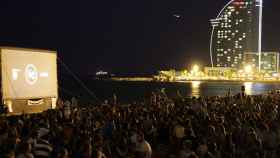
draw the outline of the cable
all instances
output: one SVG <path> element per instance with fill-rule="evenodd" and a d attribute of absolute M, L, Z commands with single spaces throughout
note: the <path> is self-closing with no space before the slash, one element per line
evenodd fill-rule
<path fill-rule="evenodd" d="M 58 61 L 62 64 L 62 65 L 73 77 L 77 82 L 79 82 L 82 87 L 96 100 L 100 103 L 102 103 L 98 97 L 83 83 L 78 77 L 79 76 L 75 75 L 75 73 L 71 71 L 69 67 L 57 56 Z"/>
<path fill-rule="evenodd" d="M 65 92 L 66 94 L 71 95 L 77 97 L 78 97 L 77 94 L 74 93 L 69 90 L 66 89 L 61 86 L 59 86 L 59 90 Z"/>

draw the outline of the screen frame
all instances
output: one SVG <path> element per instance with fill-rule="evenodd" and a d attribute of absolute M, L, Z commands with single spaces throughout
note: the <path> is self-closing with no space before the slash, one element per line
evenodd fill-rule
<path fill-rule="evenodd" d="M 2 101 L 5 100 L 23 100 L 34 99 L 51 98 L 58 98 L 58 79 L 57 62 L 57 51 L 52 50 L 40 49 L 27 48 L 9 47 L 0 47 L 0 59 L 1 65 L 0 63 L 1 75 L 1 95 Z M 37 97 L 5 97 L 4 94 L 4 87 L 3 85 L 5 84 L 3 78 L 3 70 L 2 53 L 10 53 L 4 51 L 19 51 L 19 53 L 21 53 L 20 51 L 34 53 L 50 53 L 54 55 L 55 55 L 55 68 L 57 69 L 53 71 L 55 71 L 56 79 L 55 77 L 56 87 L 55 94 L 56 95 L 35 96 Z"/>

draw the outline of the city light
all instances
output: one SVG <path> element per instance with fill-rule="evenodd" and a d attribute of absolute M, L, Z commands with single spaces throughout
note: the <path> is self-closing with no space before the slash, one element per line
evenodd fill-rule
<path fill-rule="evenodd" d="M 279 77 L 279 73 L 273 73 L 272 76 L 275 77 Z"/>
<path fill-rule="evenodd" d="M 192 69 L 192 70 L 194 73 L 198 73 L 199 71 L 199 66 L 198 65 L 194 65 Z"/>
<path fill-rule="evenodd" d="M 229 2 L 223 7 L 215 18 L 210 20 L 212 28 L 210 40 L 210 55 L 211 65 L 208 67 L 204 67 L 196 65 L 192 66 L 190 71 L 184 72 L 174 72 L 167 75 L 159 74 L 158 78 L 174 78 L 175 81 L 187 81 L 222 80 L 245 81 L 280 81 L 279 65 L 280 61 L 279 53 L 275 51 L 269 52 L 262 51 L 262 36 L 263 4 L 263 0 L 256 0 L 252 2 L 236 0 L 229 0 Z M 247 83 L 245 86 L 249 87 L 253 84 Z M 257 23 L 251 21 L 253 21 L 259 22 Z"/>
<path fill-rule="evenodd" d="M 153 77 L 155 80 L 162 81 L 175 81 L 173 82 L 179 81 L 177 82 L 185 81 L 204 81 L 215 80 L 236 81 L 251 81 L 249 82 L 258 81 L 280 81 L 280 74 L 277 72 L 272 73 L 272 72 L 263 71 L 262 73 L 257 72 L 257 68 L 250 64 L 247 65 L 245 65 L 242 69 L 238 69 L 226 67 L 202 67 L 197 65 L 193 65 L 190 70 L 191 71 L 185 70 L 178 71 L 174 70 L 164 71 L 159 71 L 158 75 Z M 194 85 L 197 85 L 196 82 L 194 82 Z"/>
<path fill-rule="evenodd" d="M 244 68 L 245 73 L 247 74 L 251 74 L 253 71 L 253 69 L 251 65 L 246 65 Z"/>
<path fill-rule="evenodd" d="M 211 36 L 210 41 L 210 58 L 212 67 L 230 67 L 239 69 L 242 65 L 244 61 L 243 59 L 244 53 L 249 52 L 258 52 L 258 58 L 254 67 L 258 67 L 260 74 L 261 65 L 263 65 L 262 48 L 262 14 L 263 0 L 257 0 L 251 3 L 246 2 L 238 0 L 230 0 L 221 10 L 216 18 L 210 20 L 212 28 Z M 259 38 L 253 38 L 255 33 Z M 258 24 L 249 21 L 258 21 Z M 254 31 L 248 31 L 250 27 Z M 251 9 L 256 10 L 256 12 L 252 12 Z M 233 28 L 233 22 L 235 26 Z M 255 48 L 256 45 L 259 48 Z"/>

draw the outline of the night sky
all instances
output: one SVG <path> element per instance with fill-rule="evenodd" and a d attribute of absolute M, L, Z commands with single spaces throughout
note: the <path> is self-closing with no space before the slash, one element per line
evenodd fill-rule
<path fill-rule="evenodd" d="M 208 65 L 210 61 L 209 56 L 209 42 L 211 27 L 208 20 L 216 17 L 219 11 L 228 1 L 226 0 L 97 0 L 85 0 L 81 1 L 63 0 L 8 0 L 0 4 L 0 45 L 17 46 L 35 48 L 57 49 L 60 57 L 76 74 L 93 74 L 96 70 L 101 70 L 117 73 L 151 73 L 161 69 L 167 69 L 171 68 L 180 69 L 188 67 L 193 63 L 197 63 L 201 65 Z M 264 15 L 263 44 L 264 50 L 280 50 L 280 0 L 264 0 Z"/>

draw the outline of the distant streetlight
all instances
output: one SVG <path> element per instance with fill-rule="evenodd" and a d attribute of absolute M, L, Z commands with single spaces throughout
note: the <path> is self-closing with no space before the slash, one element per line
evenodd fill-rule
<path fill-rule="evenodd" d="M 246 65 L 244 68 L 245 73 L 247 74 L 251 74 L 253 71 L 253 69 L 251 65 Z"/>
<path fill-rule="evenodd" d="M 200 68 L 199 67 L 198 65 L 194 65 L 192 69 L 192 70 L 194 73 L 198 73 Z"/>

